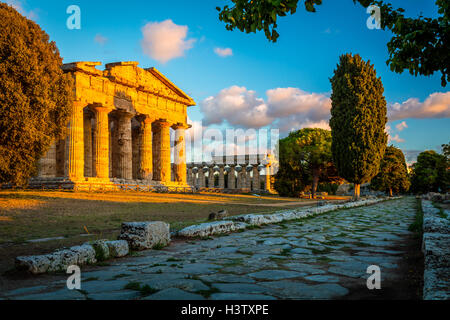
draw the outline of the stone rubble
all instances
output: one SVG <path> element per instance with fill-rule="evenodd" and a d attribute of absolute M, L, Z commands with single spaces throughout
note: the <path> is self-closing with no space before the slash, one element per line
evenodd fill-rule
<path fill-rule="evenodd" d="M 222 234 L 245 229 L 248 225 L 244 223 L 229 221 L 219 221 L 215 222 L 205 223 L 202 224 L 189 226 L 177 232 L 177 236 L 182 237 L 206 237 L 215 234 Z"/>
<path fill-rule="evenodd" d="M 107 241 L 106 243 L 109 249 L 110 256 L 113 258 L 119 258 L 128 255 L 129 251 L 129 246 L 127 241 L 123 240 L 119 240 L 115 241 Z"/>
<path fill-rule="evenodd" d="M 155 221 L 153 222 L 132 222 L 122 223 L 122 228 L 121 233 L 119 236 L 119 240 L 126 240 L 132 250 L 142 250 L 151 249 L 156 246 L 167 246 L 170 242 L 170 235 L 169 224 L 159 221 Z"/>
<path fill-rule="evenodd" d="M 374 204 L 386 200 L 386 198 L 372 198 L 353 202 L 349 202 L 342 204 L 328 204 L 323 206 L 311 208 L 303 210 L 290 210 L 279 212 L 272 214 L 261 215 L 249 214 L 226 218 L 231 221 L 225 221 L 199 224 L 187 227 L 179 231 L 176 235 L 183 237 L 206 237 L 211 235 L 227 233 L 253 226 L 257 226 L 280 223 L 286 221 L 294 220 L 325 213 L 341 209 L 346 209 Z M 398 199 L 396 198 L 388 198 L 391 199 Z"/>
<path fill-rule="evenodd" d="M 69 265 L 79 265 L 92 264 L 97 262 L 96 256 L 96 252 L 93 246 L 85 244 L 80 246 L 75 246 L 70 248 L 58 250 L 50 254 L 33 256 L 20 256 L 16 258 L 15 263 L 17 268 L 21 270 L 26 270 L 34 274 L 40 274 L 48 272 L 65 271 Z"/>
<path fill-rule="evenodd" d="M 446 300 L 450 299 L 450 221 L 448 215 L 446 218 L 439 216 L 440 210 L 433 206 L 432 202 L 428 200 L 422 200 L 423 220 L 423 233 L 422 250 L 424 254 L 425 265 L 424 268 L 424 277 L 423 300 Z"/>

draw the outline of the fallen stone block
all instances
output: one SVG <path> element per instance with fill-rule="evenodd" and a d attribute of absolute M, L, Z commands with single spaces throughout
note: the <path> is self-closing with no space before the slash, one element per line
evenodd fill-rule
<path fill-rule="evenodd" d="M 129 246 L 127 241 L 123 240 L 117 240 L 115 241 L 107 241 L 106 244 L 107 245 L 109 249 L 110 257 L 115 258 L 123 257 L 129 254 Z"/>
<path fill-rule="evenodd" d="M 123 240 L 127 241 L 130 248 L 136 250 L 141 250 L 150 249 L 156 246 L 167 246 L 170 242 L 170 237 L 169 224 L 159 221 L 154 222 L 134 222 L 122 223 L 121 233 L 119 236 L 119 240 Z"/>
<path fill-rule="evenodd" d="M 20 256 L 15 259 L 16 267 L 21 270 L 26 270 L 34 274 L 39 274 L 47 272 L 64 271 L 71 265 L 81 266 L 82 265 L 96 263 L 95 250 L 91 245 L 83 245 L 81 246 L 76 246 L 69 248 L 58 250 L 50 254 L 33 256 Z"/>
<path fill-rule="evenodd" d="M 48 269 L 50 264 L 50 261 L 47 255 L 40 255 L 38 256 L 22 256 L 16 257 L 15 261 L 15 265 L 18 270 L 25 270 L 30 272 L 33 274 L 39 274 L 47 272 Z"/>
<path fill-rule="evenodd" d="M 85 243 L 85 245 L 89 245 L 93 247 L 95 251 L 95 256 L 98 262 L 99 261 L 103 261 L 109 258 L 110 256 L 110 251 L 108 246 L 106 242 L 108 240 L 95 240 L 97 241 L 93 241 Z"/>
<path fill-rule="evenodd" d="M 205 223 L 197 225 L 190 226 L 178 231 L 177 235 L 181 237 L 205 237 L 216 234 L 222 234 L 244 229 L 248 226 L 247 224 L 242 222 L 224 221 L 216 221 L 218 222 Z"/>

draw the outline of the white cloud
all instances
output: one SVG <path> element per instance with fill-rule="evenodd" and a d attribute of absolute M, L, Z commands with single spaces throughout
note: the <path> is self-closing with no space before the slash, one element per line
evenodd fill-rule
<path fill-rule="evenodd" d="M 412 118 L 416 118 L 420 119 L 427 118 L 446 118 L 450 117 L 450 92 L 442 93 L 437 92 L 430 95 L 428 97 L 424 102 L 420 102 L 418 98 L 411 98 L 402 103 L 396 103 L 388 106 L 388 116 L 390 121 Z"/>
<path fill-rule="evenodd" d="M 27 11 L 24 9 L 25 3 L 24 1 L 16 0 L 6 0 L 5 2 L 9 5 L 13 7 L 15 9 L 20 13 L 25 16 L 29 19 L 36 21 L 38 18 L 38 16 L 37 9 Z"/>
<path fill-rule="evenodd" d="M 287 132 L 301 128 L 310 127 L 330 129 L 328 123 L 330 116 L 331 102 L 330 98 L 323 94 L 312 93 L 308 93 L 298 88 L 278 88 L 267 91 L 268 103 L 268 116 L 272 118 L 277 119 L 276 124 L 282 132 Z"/>
<path fill-rule="evenodd" d="M 99 44 L 103 46 L 104 45 L 107 43 L 108 39 L 108 38 L 105 37 L 100 34 L 98 34 L 94 37 L 94 41 Z"/>
<path fill-rule="evenodd" d="M 328 122 L 330 117 L 331 100 L 324 94 L 308 93 L 296 88 L 277 88 L 266 91 L 267 98 L 267 102 L 262 98 L 258 97 L 254 91 L 248 90 L 244 87 L 233 86 L 222 90 L 215 96 L 209 97 L 201 102 L 200 106 L 205 118 L 206 124 L 221 124 L 225 122 L 233 126 L 247 128 L 260 128 L 270 125 L 277 128 L 286 133 L 292 130 L 308 127 L 329 128 Z"/>
<path fill-rule="evenodd" d="M 388 135 L 388 144 L 394 142 L 401 143 L 405 142 L 405 140 L 401 138 L 400 138 L 399 134 L 394 134 L 390 125 L 386 125 L 385 130 L 385 131 Z M 398 129 L 399 124 L 395 127 Z M 400 129 L 399 131 L 401 131 Z"/>
<path fill-rule="evenodd" d="M 393 141 L 394 142 L 401 143 L 405 142 L 405 140 L 401 138 L 400 138 L 398 134 L 396 134 L 393 136 L 389 135 L 388 143 Z"/>
<path fill-rule="evenodd" d="M 406 128 L 408 128 L 408 126 L 406 122 L 404 121 L 402 121 L 402 122 L 396 125 L 396 129 L 399 131 L 403 131 Z"/>
<path fill-rule="evenodd" d="M 193 47 L 196 39 L 187 39 L 188 26 L 177 25 L 171 20 L 169 19 L 164 21 L 147 23 L 142 29 L 144 39 L 142 40 L 141 45 L 144 53 L 154 59 L 162 63 L 165 63 L 172 59 L 184 56 L 185 52 Z"/>
<path fill-rule="evenodd" d="M 204 115 L 205 122 L 207 125 L 214 124 L 220 124 L 226 121 L 233 126 L 240 126 L 246 128 L 259 128 L 270 124 L 274 119 L 267 115 L 267 106 L 264 99 L 257 97 L 255 91 L 245 89 L 245 87 L 234 86 L 221 90 L 216 96 L 212 96 L 207 98 L 201 102 L 200 107 Z"/>
<path fill-rule="evenodd" d="M 204 115 L 206 124 L 218 124 L 227 123 L 231 126 L 249 128 L 258 128 L 268 126 L 279 129 L 283 133 L 308 127 L 330 129 L 329 124 L 331 105 L 331 100 L 327 94 L 306 92 L 298 88 L 279 88 L 271 89 L 266 92 L 267 100 L 257 96 L 256 92 L 243 87 L 233 86 L 222 90 L 215 96 L 211 96 L 200 103 L 201 110 Z M 401 104 L 392 104 L 388 109 L 389 121 L 399 120 L 405 118 L 433 118 L 450 116 L 450 92 L 445 93 L 433 93 L 422 104 L 416 99 L 410 99 Z M 392 127 L 386 126 L 390 142 L 401 143 L 405 141 L 398 133 L 409 127 L 405 120 L 395 125 L 396 132 L 392 132 Z"/>
<path fill-rule="evenodd" d="M 232 56 L 233 54 L 233 52 L 231 48 L 220 48 L 216 47 L 218 48 L 214 48 L 214 51 L 218 56 L 223 57 Z"/>

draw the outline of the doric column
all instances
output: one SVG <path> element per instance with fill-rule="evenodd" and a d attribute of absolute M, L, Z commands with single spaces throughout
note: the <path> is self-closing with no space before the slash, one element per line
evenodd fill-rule
<path fill-rule="evenodd" d="M 120 112 L 122 113 L 118 113 L 118 121 L 117 142 L 119 151 L 118 156 L 118 178 L 130 180 L 133 178 L 132 175 L 132 134 L 131 119 L 133 115 L 129 113 Z"/>
<path fill-rule="evenodd" d="M 235 167 L 234 165 L 230 165 L 230 170 L 228 174 L 228 189 L 234 189 L 236 188 L 235 181 L 236 183 L 235 172 Z"/>
<path fill-rule="evenodd" d="M 183 185 L 186 185 L 186 147 L 185 134 L 185 130 L 192 126 L 184 124 L 178 123 L 172 127 L 175 131 L 174 154 L 174 165 L 175 181 L 176 181 Z"/>
<path fill-rule="evenodd" d="M 214 182 L 215 182 L 214 175 L 214 166 L 210 166 L 209 169 L 208 184 L 208 188 L 213 188 L 215 187 Z"/>
<path fill-rule="evenodd" d="M 204 188 L 205 186 L 205 177 L 203 169 L 203 167 L 200 167 L 198 173 L 198 184 L 199 188 Z"/>
<path fill-rule="evenodd" d="M 240 165 L 236 168 L 237 174 L 237 183 L 236 188 L 239 189 L 243 188 L 244 186 L 243 176 L 244 174 L 244 170 Z"/>
<path fill-rule="evenodd" d="M 251 191 L 251 172 L 246 169 L 248 169 L 247 166 L 245 170 L 246 174 L 246 189 L 250 189 Z"/>
<path fill-rule="evenodd" d="M 253 168 L 253 190 L 259 190 L 260 188 L 260 181 L 259 174 L 258 165 L 254 165 Z"/>
<path fill-rule="evenodd" d="M 271 172 L 271 168 L 270 164 L 267 164 L 265 167 L 266 174 L 265 179 L 265 185 L 266 191 L 271 191 L 271 175 L 270 170 Z"/>
<path fill-rule="evenodd" d="M 153 174 L 153 150 L 152 123 L 155 120 L 147 116 L 139 117 L 141 124 L 141 142 L 139 148 L 140 157 L 139 160 L 139 178 L 145 180 L 152 180 Z"/>
<path fill-rule="evenodd" d="M 153 122 L 154 143 L 155 149 L 154 174 L 154 180 L 159 181 L 163 183 L 169 183 L 171 178 L 171 165 L 170 132 L 170 123 L 163 119 Z"/>
<path fill-rule="evenodd" d="M 193 182 L 193 174 L 192 167 L 189 167 L 187 170 L 187 184 L 190 185 L 194 185 Z"/>
<path fill-rule="evenodd" d="M 192 170 L 193 172 L 192 181 L 192 185 L 196 187 L 198 187 L 198 179 L 197 174 L 199 171 L 200 170 L 196 167 L 195 166 Z"/>
<path fill-rule="evenodd" d="M 100 106 L 96 106 L 91 109 L 95 112 L 94 143 L 94 172 L 96 177 L 104 179 L 109 178 L 110 172 L 109 158 L 110 156 L 110 138 L 109 119 L 108 115 L 111 109 Z"/>
<path fill-rule="evenodd" d="M 84 177 L 93 177 L 93 161 L 92 138 L 92 132 L 91 113 L 88 111 L 83 112 L 83 117 L 84 139 Z"/>
<path fill-rule="evenodd" d="M 83 112 L 83 108 L 87 105 L 84 103 L 76 100 L 73 104 L 73 110 L 70 118 L 68 130 L 67 140 L 65 145 L 66 149 L 65 156 L 66 154 L 65 176 L 72 180 L 82 179 L 84 176 L 84 135 Z"/>
<path fill-rule="evenodd" d="M 221 189 L 224 189 L 225 187 L 224 171 L 224 167 L 225 166 L 221 165 L 219 167 L 219 186 L 217 186 Z"/>

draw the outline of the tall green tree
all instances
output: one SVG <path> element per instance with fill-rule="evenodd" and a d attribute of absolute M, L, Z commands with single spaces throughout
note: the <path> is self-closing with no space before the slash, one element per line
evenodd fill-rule
<path fill-rule="evenodd" d="M 51 143 L 63 134 L 68 121 L 71 110 L 72 88 L 72 79 L 61 70 L 62 62 L 59 52 L 54 42 L 49 42 L 49 36 L 34 22 L 24 17 L 14 9 L 6 4 L 0 2 L 0 182 L 8 182 L 18 185 L 25 184 L 36 171 L 37 160 L 47 151 Z"/>
<path fill-rule="evenodd" d="M 425 151 L 419 154 L 417 161 L 413 166 L 413 170 L 411 182 L 412 182 L 411 190 L 416 193 L 439 192 L 447 192 L 450 182 L 450 177 L 446 155 L 441 155 L 431 150 Z"/>
<path fill-rule="evenodd" d="M 388 191 L 390 196 L 392 197 L 394 192 L 398 193 L 408 191 L 410 186 L 410 180 L 404 155 L 401 150 L 393 146 L 387 146 L 384 157 L 381 163 L 380 170 L 377 176 L 374 177 L 371 182 L 371 187 L 384 191 Z"/>
<path fill-rule="evenodd" d="M 291 133 L 284 139 L 280 140 L 280 166 L 276 181 L 275 187 L 280 194 L 279 189 L 287 188 L 293 191 L 293 193 L 301 191 L 306 185 L 311 183 L 311 190 L 314 198 L 321 177 L 328 172 L 328 168 L 332 166 L 331 141 L 331 131 L 315 128 L 306 128 Z"/>
<path fill-rule="evenodd" d="M 330 125 L 332 132 L 332 144 L 331 148 L 335 165 L 341 177 L 355 184 L 354 193 L 355 199 L 360 197 L 360 185 L 370 181 L 378 172 L 384 155 L 387 142 L 387 136 L 385 129 L 387 118 L 386 102 L 383 94 L 384 90 L 382 83 L 370 61 L 366 62 L 358 55 L 345 54 L 340 57 L 340 61 L 331 79 L 332 91 L 331 99 L 332 103 Z"/>
<path fill-rule="evenodd" d="M 393 36 L 387 45 L 389 56 L 387 63 L 394 72 L 401 73 L 408 70 L 412 75 L 423 75 L 427 76 L 439 71 L 442 75 L 441 82 L 444 87 L 450 79 L 449 67 L 450 63 L 450 26 L 449 22 L 450 10 L 449 0 L 435 0 L 439 15 L 437 18 L 428 18 L 421 16 L 414 18 L 405 17 L 403 8 L 394 9 L 389 2 L 373 0 L 353 0 L 354 3 L 359 3 L 365 7 L 376 5 L 380 7 L 381 28 L 392 32 Z M 249 33 L 263 30 L 268 40 L 276 42 L 279 36 L 277 29 L 278 18 L 295 13 L 300 3 L 304 5 L 307 11 L 315 12 L 317 6 L 322 4 L 322 0 L 232 0 L 234 6 L 217 7 L 220 20 L 226 23 L 226 30 L 232 30 L 237 29 L 243 32 Z"/>

